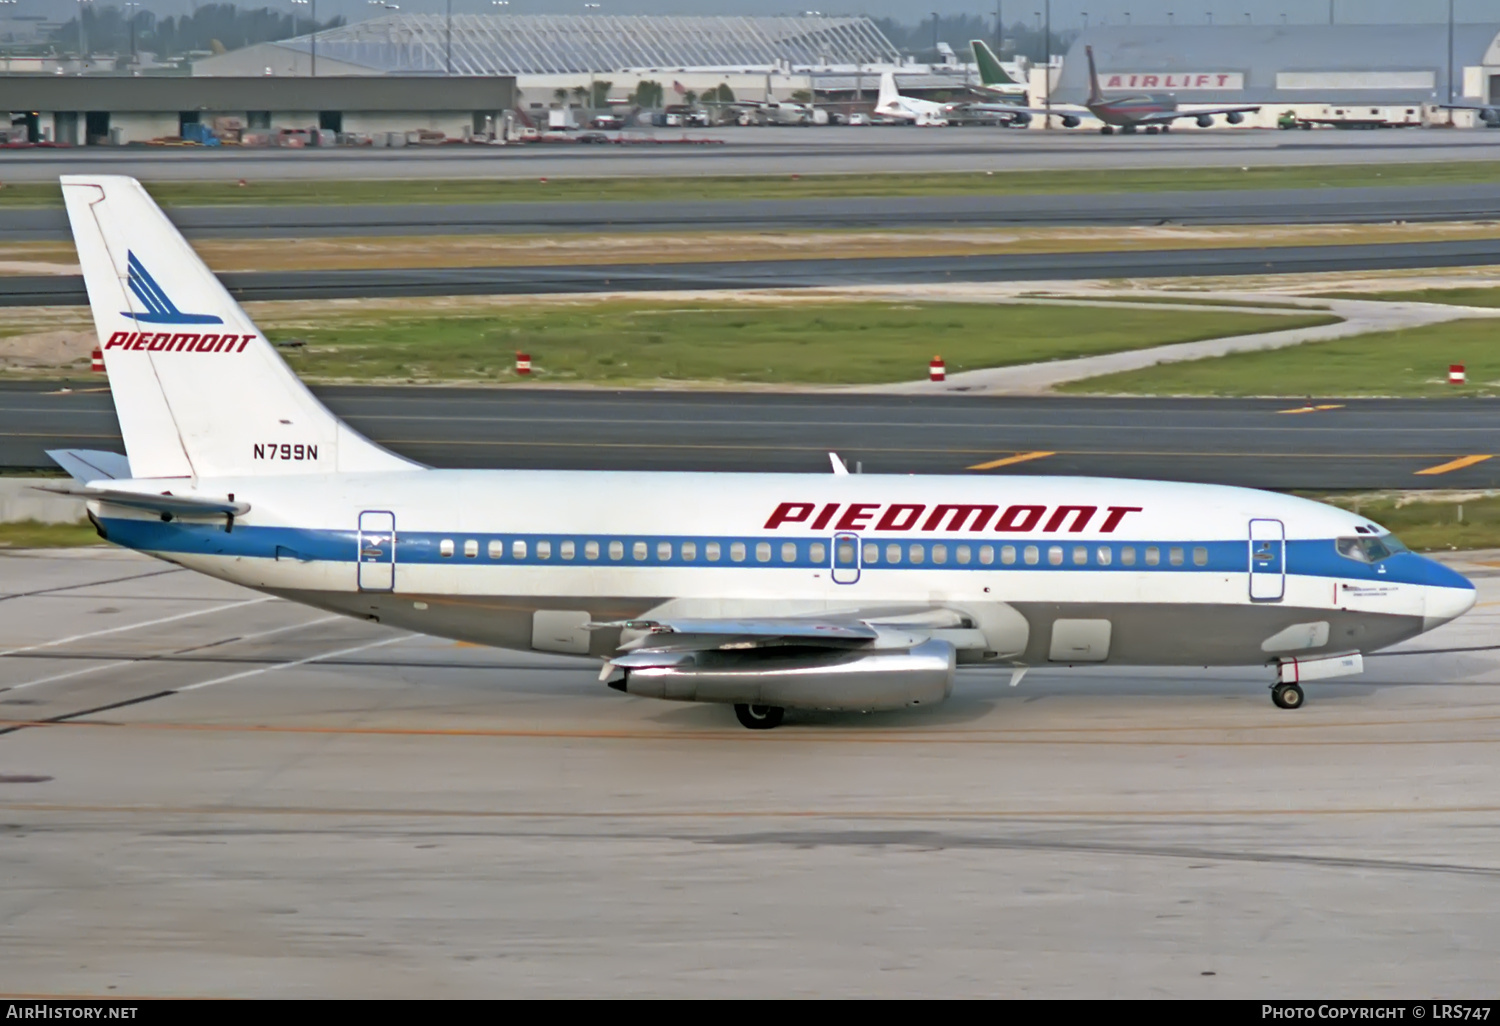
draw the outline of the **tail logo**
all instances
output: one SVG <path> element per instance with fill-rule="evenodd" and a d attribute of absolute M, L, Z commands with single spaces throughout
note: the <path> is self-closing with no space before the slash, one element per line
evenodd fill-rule
<path fill-rule="evenodd" d="M 176 306 L 134 253 L 130 251 L 127 255 L 128 285 L 131 291 L 146 308 L 147 312 L 139 313 L 122 310 L 121 315 L 141 323 L 160 324 L 223 324 L 222 318 L 215 315 L 184 313 Z"/>

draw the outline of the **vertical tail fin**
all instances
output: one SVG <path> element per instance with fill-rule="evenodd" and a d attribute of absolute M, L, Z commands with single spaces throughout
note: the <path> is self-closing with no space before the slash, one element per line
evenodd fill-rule
<path fill-rule="evenodd" d="M 306 389 L 135 179 L 117 176 L 62 176 L 62 189 L 132 473 L 136 477 L 201 477 L 414 469 L 418 466 L 379 448 L 339 421 Z"/>
<path fill-rule="evenodd" d="M 1104 97 L 1100 89 L 1094 58 L 1091 46 L 1086 46 L 1085 50 L 1089 72 L 1090 91 L 1084 105 L 1089 106 L 1103 102 Z"/>
<path fill-rule="evenodd" d="M 893 72 L 887 71 L 881 75 L 876 110 L 883 110 L 889 107 L 899 106 L 901 95 L 896 86 Z"/>
<path fill-rule="evenodd" d="M 981 84 L 988 86 L 1013 85 L 1018 83 L 1007 73 L 999 60 L 984 41 L 976 39 L 969 42 L 976 64 Z"/>

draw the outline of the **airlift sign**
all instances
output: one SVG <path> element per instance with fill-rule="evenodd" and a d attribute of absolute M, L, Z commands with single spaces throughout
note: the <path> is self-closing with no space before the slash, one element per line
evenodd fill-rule
<path fill-rule="evenodd" d="M 1113 73 L 1101 76 L 1101 86 L 1104 91 L 1156 89 L 1179 91 L 1244 91 L 1244 76 L 1243 72 L 1153 73 L 1136 73 Z"/>

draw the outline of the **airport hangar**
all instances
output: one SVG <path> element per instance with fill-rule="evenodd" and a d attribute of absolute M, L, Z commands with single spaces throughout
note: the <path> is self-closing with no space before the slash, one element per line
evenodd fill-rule
<path fill-rule="evenodd" d="M 623 104 L 644 80 L 663 84 L 666 104 L 727 85 L 738 100 L 761 100 L 769 93 L 784 101 L 805 90 L 821 101 L 874 99 L 883 70 L 897 72 L 899 88 L 912 95 L 957 94 L 968 88 L 969 67 L 956 63 L 932 66 L 909 63 L 871 20 L 863 16 L 707 17 L 583 15 L 401 14 L 375 18 L 310 35 L 258 44 L 193 62 L 194 76 L 310 76 L 315 58 L 317 76 L 514 76 L 521 107 L 540 110 L 555 103 L 555 90 L 591 89 L 595 83 L 608 81 L 613 104 Z"/>
<path fill-rule="evenodd" d="M 185 136 L 188 125 L 232 118 L 251 132 L 317 128 L 337 132 L 379 135 L 425 129 L 456 139 L 486 133 L 515 103 L 515 80 L 505 76 L 426 77 L 388 76 L 377 79 L 328 76 L 315 78 L 243 77 L 0 76 L 0 106 L 11 110 L 12 124 L 24 126 L 30 142 L 50 141 L 75 145 L 116 145 Z"/>
<path fill-rule="evenodd" d="M 1454 27 L 1450 97 L 1449 31 L 1446 24 L 1385 25 L 1363 24 L 1307 25 L 1101 26 L 1082 31 L 1054 73 L 1053 103 L 1080 106 L 1088 95 L 1088 68 L 1084 47 L 1092 46 L 1104 94 L 1172 93 L 1183 107 L 1260 104 L 1262 111 L 1247 116 L 1241 127 L 1274 127 L 1281 112 L 1292 110 L 1298 117 L 1383 120 L 1414 124 L 1449 124 L 1450 112 L 1437 109 L 1437 104 L 1491 105 L 1486 116 L 1470 111 L 1451 112 L 1451 123 L 1461 128 L 1500 122 L 1500 23 L 1462 24 Z M 1045 98 L 1045 68 L 1033 69 L 1033 100 Z M 1194 128 L 1192 119 L 1181 119 L 1173 130 Z M 1085 120 L 1082 130 L 1096 130 L 1098 125 Z"/>

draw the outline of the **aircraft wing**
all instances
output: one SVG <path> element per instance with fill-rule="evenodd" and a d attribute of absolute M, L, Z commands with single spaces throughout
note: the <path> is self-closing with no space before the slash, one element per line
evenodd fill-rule
<path fill-rule="evenodd" d="M 1136 120 L 1136 124 L 1157 124 L 1168 123 L 1177 119 L 1240 113 L 1249 113 L 1259 111 L 1261 106 L 1234 106 L 1218 108 L 1183 111 L 1171 111 L 1145 115 Z"/>

